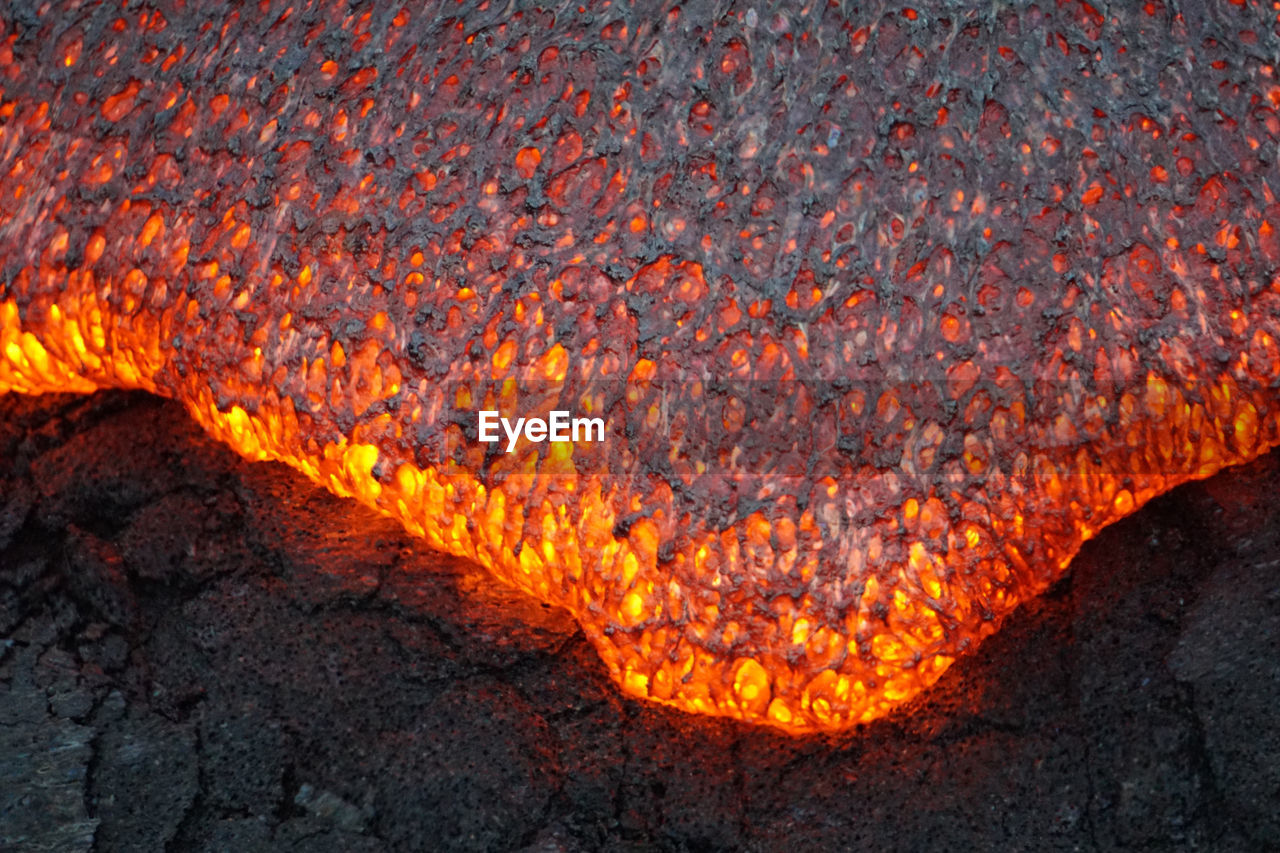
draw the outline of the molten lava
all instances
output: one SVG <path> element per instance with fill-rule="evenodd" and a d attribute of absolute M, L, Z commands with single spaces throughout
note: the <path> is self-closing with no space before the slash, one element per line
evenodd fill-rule
<path fill-rule="evenodd" d="M 1255 457 L 1280 442 L 1280 206 L 1276 201 L 1280 46 L 1274 9 L 1230 4 L 1196 21 L 1155 2 L 1104 13 L 1085 3 L 845 14 L 840 3 L 768 10 L 743 4 L 710 21 L 698 2 L 505 13 L 488 2 L 350 12 L 349 4 L 261 2 L 211 16 L 203 3 L 177 17 L 140 5 L 51 3 L 30 14 L 0 10 L 0 392 L 143 388 L 181 401 L 206 429 L 251 458 L 281 460 L 576 617 L 625 692 L 694 711 L 771 724 L 792 732 L 839 729 L 880 716 L 922 690 L 1016 606 L 1060 576 L 1084 540 L 1173 486 Z M 600 442 L 518 443 L 513 453 L 476 440 L 478 410 L 515 418 L 562 410 L 607 422 Z"/>

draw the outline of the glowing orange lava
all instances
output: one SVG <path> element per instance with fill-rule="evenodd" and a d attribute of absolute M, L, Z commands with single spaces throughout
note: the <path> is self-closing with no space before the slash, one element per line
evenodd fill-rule
<path fill-rule="evenodd" d="M 300 9 L 266 1 L 211 24 L 118 7 L 45 6 L 33 21 L 0 19 L 0 392 L 142 388 L 181 401 L 204 428 L 252 459 L 275 459 L 398 520 L 432 546 L 482 563 L 498 578 L 572 613 L 627 694 L 798 732 L 842 729 L 880 716 L 920 692 L 1015 607 L 1060 576 L 1084 540 L 1173 486 L 1255 457 L 1280 442 L 1280 256 L 1275 69 L 1256 52 L 1206 37 L 1158 3 L 1111 19 L 1087 7 L 845 18 L 834 5 L 808 16 L 734 14 L 709 25 L 683 7 L 523 13 L 475 24 L 444 11 L 349 12 L 345 2 Z M 475 440 L 478 409 L 528 417 L 562 409 L 607 420 L 603 442 L 520 445 L 509 455 Z M 1257 10 L 1222 11 L 1243 45 L 1275 24 Z M 1212 89 L 1212 109 L 1191 96 Z"/>

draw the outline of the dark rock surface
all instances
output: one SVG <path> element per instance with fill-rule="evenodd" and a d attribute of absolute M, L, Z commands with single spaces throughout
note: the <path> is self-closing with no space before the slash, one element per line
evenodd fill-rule
<path fill-rule="evenodd" d="M 1280 455 L 1176 491 L 1087 545 L 1066 581 L 1028 605 L 921 700 L 901 713 L 836 739 L 799 739 L 644 705 L 619 697 L 570 619 L 492 584 L 473 567 L 419 547 L 392 523 L 330 496 L 282 467 L 245 463 L 204 437 L 176 407 L 144 396 L 112 394 L 92 397 L 0 398 L 0 850 L 392 851 L 440 850 L 1270 850 L 1280 839 Z"/>

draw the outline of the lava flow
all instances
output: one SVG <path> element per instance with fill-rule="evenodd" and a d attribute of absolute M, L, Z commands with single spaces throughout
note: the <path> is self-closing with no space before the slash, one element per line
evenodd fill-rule
<path fill-rule="evenodd" d="M 250 458 L 278 460 L 401 521 L 414 534 L 575 615 L 621 688 L 634 696 L 800 732 L 841 729 L 884 714 L 927 686 L 1016 606 L 1060 576 L 1084 540 L 1173 486 L 1255 457 L 1280 442 L 1280 205 L 1276 203 L 1280 27 L 1270 5 L 1225 3 L 1193 20 L 1157 1 L 1100 11 L 1086 3 L 846 12 L 843 4 L 736 4 L 708 20 L 711 3 L 566 6 L 513 13 L 486 0 L 364 10 L 327 0 L 229 5 L 63 3 L 0 11 L 0 392 L 142 388 L 179 400 L 207 430 Z M 478 411 L 533 418 L 557 409 L 605 421 L 602 441 L 480 443 Z"/>

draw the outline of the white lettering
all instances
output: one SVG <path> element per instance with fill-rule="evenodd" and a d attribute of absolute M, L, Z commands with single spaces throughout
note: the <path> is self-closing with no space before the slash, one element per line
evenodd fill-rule
<path fill-rule="evenodd" d="M 570 425 L 570 412 L 561 410 L 555 410 L 550 413 L 550 432 L 548 437 L 551 442 L 564 442 L 570 440 L 567 431 Z"/>
<path fill-rule="evenodd" d="M 482 442 L 498 442 L 498 437 L 495 431 L 498 425 L 497 420 L 498 412 L 489 410 L 479 411 L 478 430 L 479 440 Z"/>
<path fill-rule="evenodd" d="M 605 425 L 603 418 L 574 418 L 572 422 L 572 441 L 577 442 L 581 440 L 587 442 L 604 441 Z M 585 438 L 579 439 L 579 433 L 580 426 L 585 432 Z"/>
<path fill-rule="evenodd" d="M 522 417 L 517 419 L 514 429 L 513 430 L 508 419 L 502 417 L 501 421 L 508 438 L 508 442 L 506 452 L 513 452 L 517 442 L 521 430 L 525 423 L 525 418 Z"/>
<path fill-rule="evenodd" d="M 604 441 L 605 423 L 602 418 L 572 418 L 570 412 L 562 410 L 551 411 L 549 419 L 519 417 L 513 421 L 500 415 L 497 411 L 483 410 L 478 412 L 478 438 L 480 442 L 495 443 L 501 440 L 498 430 L 499 425 L 506 437 L 506 452 L 513 452 L 522 434 L 528 442 L 539 443 L 548 440 L 555 443 Z"/>

